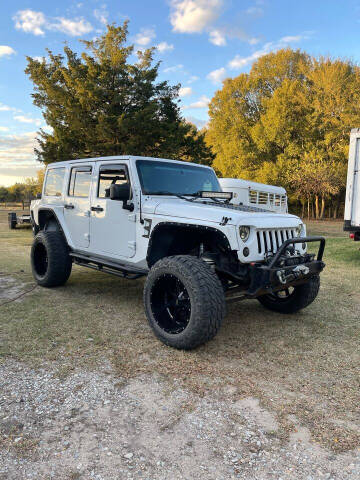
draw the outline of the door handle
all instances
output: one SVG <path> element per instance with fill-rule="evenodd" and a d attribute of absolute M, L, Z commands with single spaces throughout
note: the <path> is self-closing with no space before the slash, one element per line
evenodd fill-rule
<path fill-rule="evenodd" d="M 64 208 L 69 209 L 74 209 L 74 205 L 72 204 L 66 204 L 65 203 Z"/>
<path fill-rule="evenodd" d="M 100 212 L 104 210 L 102 207 L 98 206 L 94 207 L 91 207 L 91 211 Z"/>

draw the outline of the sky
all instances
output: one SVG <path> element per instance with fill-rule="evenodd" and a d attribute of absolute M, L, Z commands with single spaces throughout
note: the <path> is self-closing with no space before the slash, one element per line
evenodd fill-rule
<path fill-rule="evenodd" d="M 180 95 L 183 116 L 201 128 L 208 120 L 207 107 L 216 90 L 221 88 L 222 80 L 249 71 L 253 62 L 264 54 L 286 47 L 298 48 L 316 56 L 344 57 L 360 63 L 360 0 L 138 0 L 78 1 L 64 0 L 60 2 L 36 1 L 0 0 L 0 185 L 7 186 L 35 175 L 41 164 L 35 160 L 34 150 L 37 129 L 46 127 L 40 110 L 32 104 L 32 85 L 24 72 L 27 57 L 46 57 L 46 47 L 59 54 L 66 42 L 74 51 L 81 52 L 83 47 L 78 39 L 91 39 L 103 33 L 107 23 L 120 23 L 129 19 L 129 42 L 139 48 L 157 46 L 155 58 L 160 61 L 159 79 L 168 80 L 170 84 L 181 84 Z"/>

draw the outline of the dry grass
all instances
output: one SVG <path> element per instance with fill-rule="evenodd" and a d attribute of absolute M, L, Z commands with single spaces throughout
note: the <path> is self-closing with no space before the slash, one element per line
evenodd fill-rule
<path fill-rule="evenodd" d="M 224 396 L 229 386 L 233 386 L 232 393 L 235 397 L 252 396 L 260 398 L 264 406 L 276 413 L 286 436 L 289 428 L 288 415 L 293 414 L 310 429 L 314 439 L 338 451 L 350 449 L 360 445 L 359 422 L 359 317 L 360 253 L 358 245 L 343 236 L 341 222 L 311 222 L 308 229 L 310 234 L 324 233 L 329 235 L 325 258 L 327 266 L 322 275 L 322 288 L 316 303 L 294 316 L 281 316 L 264 310 L 256 300 L 230 306 L 223 327 L 215 340 L 191 352 L 176 351 L 161 344 L 155 339 L 146 321 L 142 301 L 143 280 L 129 281 L 75 267 L 66 286 L 50 290 L 38 288 L 18 301 L 3 305 L 0 310 L 0 358 L 11 357 L 37 366 L 53 360 L 59 365 L 59 377 L 65 376 L 76 366 L 94 367 L 105 360 L 110 361 L 120 380 L 146 373 L 164 376 L 201 394 L 211 391 L 215 395 Z M 0 213 L 0 276 L 11 275 L 23 284 L 23 290 L 33 285 L 28 259 L 32 236 L 29 230 L 8 231 L 4 213 Z"/>

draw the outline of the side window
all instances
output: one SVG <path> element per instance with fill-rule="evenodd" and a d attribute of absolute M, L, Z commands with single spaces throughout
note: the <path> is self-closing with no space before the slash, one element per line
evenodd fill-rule
<path fill-rule="evenodd" d="M 110 193 L 110 184 L 119 184 L 128 183 L 127 173 L 125 166 L 115 165 L 104 165 L 100 167 L 99 175 L 98 190 L 98 198 L 105 198 L 109 197 Z"/>
<path fill-rule="evenodd" d="M 44 196 L 61 196 L 62 194 L 64 177 L 65 175 L 65 168 L 50 168 L 47 172 L 44 190 Z"/>
<path fill-rule="evenodd" d="M 88 197 L 90 192 L 91 180 L 91 175 L 92 171 L 91 167 L 74 167 L 71 171 L 68 194 L 69 196 L 78 197 Z"/>

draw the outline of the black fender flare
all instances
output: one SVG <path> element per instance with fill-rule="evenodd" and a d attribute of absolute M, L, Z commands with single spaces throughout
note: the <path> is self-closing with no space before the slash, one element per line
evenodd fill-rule
<path fill-rule="evenodd" d="M 54 219 L 55 220 L 56 228 L 50 228 L 50 230 L 58 230 L 62 232 L 64 234 L 63 230 L 56 214 L 54 210 L 50 209 L 51 208 L 43 207 L 45 208 L 40 208 L 38 212 L 38 223 L 36 226 L 37 231 L 44 230 L 50 218 L 50 220 Z M 41 216 L 42 218 L 44 213 L 46 215 L 44 219 L 40 220 Z M 51 224 L 54 225 L 54 223 Z"/>
<path fill-rule="evenodd" d="M 203 233 L 216 234 L 221 240 L 222 244 L 228 253 L 232 252 L 229 241 L 226 235 L 220 230 L 214 227 L 211 227 L 204 225 L 176 222 L 159 222 L 155 226 L 150 233 L 150 237 L 148 245 L 146 259 L 149 269 L 154 263 L 151 258 L 151 253 L 153 252 L 154 238 L 156 238 L 157 232 L 168 227 L 172 229 L 173 228 L 192 230 Z"/>

